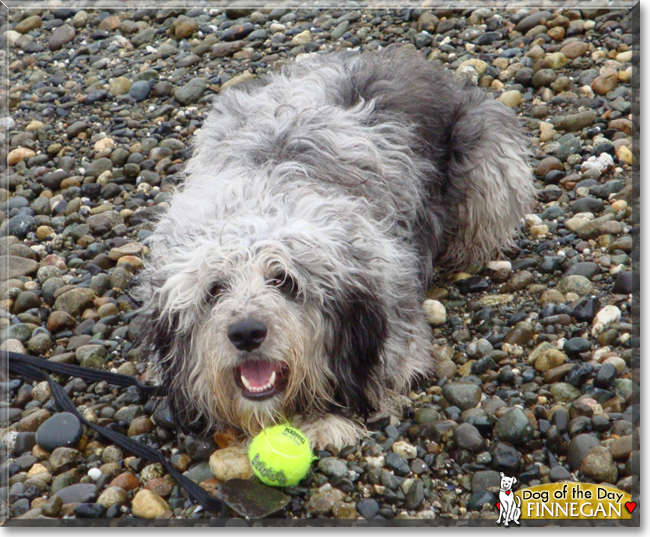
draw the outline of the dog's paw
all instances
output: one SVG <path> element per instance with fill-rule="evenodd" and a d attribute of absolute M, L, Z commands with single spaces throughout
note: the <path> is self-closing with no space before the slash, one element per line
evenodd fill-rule
<path fill-rule="evenodd" d="M 345 446 L 354 444 L 364 435 L 365 429 L 360 423 L 340 416 L 330 415 L 314 418 L 304 418 L 298 415 L 293 418 L 294 423 L 308 438 L 312 447 L 319 449 L 323 449 L 327 444 L 331 444 L 340 449 Z"/>

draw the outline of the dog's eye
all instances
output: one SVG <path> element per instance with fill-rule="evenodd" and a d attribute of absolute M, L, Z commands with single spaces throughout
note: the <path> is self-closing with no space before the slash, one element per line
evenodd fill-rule
<path fill-rule="evenodd" d="M 226 286 L 220 283 L 215 283 L 211 288 L 209 292 L 209 295 L 212 300 L 215 300 L 219 298 L 226 290 Z"/>
<path fill-rule="evenodd" d="M 298 292 L 298 288 L 294 280 L 289 276 L 285 274 L 279 274 L 272 278 L 269 282 L 269 284 L 279 289 L 282 293 L 293 297 L 297 296 Z"/>

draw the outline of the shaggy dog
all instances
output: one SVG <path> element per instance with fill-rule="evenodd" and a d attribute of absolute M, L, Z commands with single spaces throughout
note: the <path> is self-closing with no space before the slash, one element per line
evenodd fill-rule
<path fill-rule="evenodd" d="M 150 257 L 140 290 L 149 324 L 148 341 L 154 356 L 154 369 L 168 390 L 172 412 L 182 427 L 198 421 L 212 428 L 230 427 L 252 434 L 275 422 L 288 419 L 301 428 L 315 446 L 350 444 L 363 432 L 363 420 L 373 415 L 398 413 L 400 397 L 416 379 L 433 375 L 435 359 L 421 303 L 436 267 L 459 267 L 493 258 L 510 240 L 529 206 L 534 190 L 528 166 L 525 138 L 514 113 L 473 86 L 411 52 L 398 49 L 375 54 L 332 54 L 305 59 L 256 81 L 228 89 L 217 98 L 196 140 L 183 185 L 176 191 L 150 239 Z"/>

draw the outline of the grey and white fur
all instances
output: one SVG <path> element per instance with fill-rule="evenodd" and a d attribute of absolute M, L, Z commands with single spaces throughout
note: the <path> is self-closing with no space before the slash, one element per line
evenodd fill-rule
<path fill-rule="evenodd" d="M 435 375 L 435 357 L 420 303 L 437 267 L 456 268 L 491 259 L 509 245 L 531 203 L 534 190 L 527 161 L 526 141 L 515 114 L 479 89 L 411 51 L 389 49 L 380 53 L 334 54 L 313 57 L 220 93 L 196 139 L 193 156 L 187 164 L 184 183 L 178 188 L 149 241 L 150 255 L 140 290 L 149 324 L 148 337 L 155 373 L 168 390 L 173 414 L 183 427 L 199 422 L 211 428 L 231 427 L 249 434 L 287 418 L 303 429 L 314 446 L 347 445 L 364 433 L 364 420 L 373 415 L 398 413 L 400 397 L 417 379 Z"/>

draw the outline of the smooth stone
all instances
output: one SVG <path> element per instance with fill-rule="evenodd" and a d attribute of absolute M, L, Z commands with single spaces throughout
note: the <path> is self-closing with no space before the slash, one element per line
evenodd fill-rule
<path fill-rule="evenodd" d="M 586 476 L 598 482 L 605 482 L 615 484 L 618 474 L 616 466 L 609 450 L 602 446 L 595 446 L 586 454 L 580 465 L 581 472 Z"/>
<path fill-rule="evenodd" d="M 451 404 L 461 409 L 461 411 L 476 407 L 481 399 L 482 393 L 480 387 L 474 384 L 468 384 L 456 382 L 446 384 L 443 388 L 443 397 Z"/>
<path fill-rule="evenodd" d="M 617 373 L 616 367 L 611 363 L 603 363 L 598 371 L 597 375 L 594 379 L 594 386 L 605 389 L 608 389 L 613 383 L 616 377 Z"/>
<path fill-rule="evenodd" d="M 138 102 L 146 99 L 150 92 L 151 88 L 149 81 L 145 80 L 140 80 L 132 84 L 128 92 L 130 96 L 134 98 Z"/>
<path fill-rule="evenodd" d="M 398 475 L 404 476 L 408 474 L 410 470 L 408 465 L 403 458 L 394 452 L 389 452 L 385 458 L 386 466 L 392 470 Z"/>
<path fill-rule="evenodd" d="M 555 157 L 549 156 L 542 159 L 535 169 L 535 174 L 542 177 L 554 170 L 564 171 L 564 166 L 562 163 L 562 161 Z"/>
<path fill-rule="evenodd" d="M 346 463 L 334 457 L 325 457 L 319 461 L 318 466 L 319 470 L 326 475 L 340 477 L 346 477 L 348 474 L 348 468 Z"/>
<path fill-rule="evenodd" d="M 517 90 L 509 90 L 500 95 L 498 99 L 501 103 L 508 107 L 513 108 L 517 106 L 521 103 L 522 98 L 522 94 Z"/>
<path fill-rule="evenodd" d="M 67 25 L 63 25 L 58 28 L 53 32 L 48 41 L 48 47 L 53 51 L 58 50 L 68 43 L 74 39 L 76 35 L 76 30 L 72 27 Z"/>
<path fill-rule="evenodd" d="M 59 295 L 56 300 L 54 306 L 54 310 L 64 311 L 73 316 L 78 316 L 89 306 L 96 297 L 96 293 L 92 289 L 86 288 L 74 288 Z"/>
<path fill-rule="evenodd" d="M 330 488 L 332 489 L 317 492 L 311 496 L 308 502 L 307 507 L 309 511 L 312 515 L 325 515 L 331 512 L 333 505 L 337 502 L 343 500 L 344 496 L 343 492 L 335 488 Z"/>
<path fill-rule="evenodd" d="M 569 444 L 567 455 L 567 460 L 572 470 L 575 471 L 579 470 L 583 460 L 589 451 L 593 448 L 600 445 L 598 438 L 589 434 L 582 434 L 573 438 Z"/>
<path fill-rule="evenodd" d="M 233 479 L 248 479 L 253 476 L 253 471 L 246 451 L 239 447 L 228 447 L 214 452 L 209 461 L 210 468 L 214 476 L 221 481 L 227 481 Z"/>
<path fill-rule="evenodd" d="M 437 326 L 445 324 L 447 319 L 445 306 L 437 300 L 431 299 L 426 299 L 422 304 L 422 308 L 424 312 L 426 321 L 433 326 Z"/>
<path fill-rule="evenodd" d="M 147 519 L 161 518 L 166 512 L 170 510 L 169 505 L 164 499 L 157 494 L 147 489 L 141 489 L 136 495 L 132 501 L 131 508 L 134 516 Z"/>
<path fill-rule="evenodd" d="M 234 511 L 240 516 L 249 519 L 260 519 L 271 515 L 285 508 L 292 498 L 275 488 L 266 486 L 256 481 L 250 480 L 234 479 L 222 484 L 219 488 L 218 496 Z M 340 494 L 335 501 L 342 500 L 344 496 L 342 492 L 332 488 Z"/>
<path fill-rule="evenodd" d="M 590 126 L 594 123 L 597 115 L 595 111 L 589 110 L 590 111 L 581 112 L 566 116 L 560 116 L 555 120 L 554 125 L 557 130 L 561 130 L 573 132 L 574 131 L 578 131 Z"/>
<path fill-rule="evenodd" d="M 577 275 L 582 276 L 591 280 L 596 275 L 600 272 L 598 263 L 588 262 L 579 262 L 574 264 L 565 272 L 565 276 Z"/>
<path fill-rule="evenodd" d="M 632 293 L 635 287 L 634 285 L 635 281 L 633 271 L 621 271 L 617 274 L 616 279 L 611 292 L 614 294 L 623 294 L 627 295 Z M 638 276 L 636 282 L 636 287 L 638 290 Z"/>
<path fill-rule="evenodd" d="M 522 459 L 521 453 L 516 448 L 509 444 L 501 441 L 497 441 L 492 444 L 490 451 L 492 458 L 492 468 L 498 472 L 503 472 L 507 475 L 516 475 L 521 467 Z"/>
<path fill-rule="evenodd" d="M 19 239 L 24 239 L 29 232 L 35 231 L 37 227 L 37 223 L 34 217 L 24 214 L 19 214 L 9 219 L 7 223 L 6 233 Z"/>
<path fill-rule="evenodd" d="M 412 510 L 417 510 L 423 502 L 425 497 L 424 492 L 424 486 L 421 480 L 417 479 L 410 487 L 406 495 L 406 505 L 407 509 Z"/>
<path fill-rule="evenodd" d="M 52 453 L 50 457 L 50 464 L 54 473 L 57 474 L 67 471 L 74 467 L 81 455 L 79 451 L 68 447 L 57 447 Z"/>
<path fill-rule="evenodd" d="M 485 440 L 481 435 L 478 429 L 474 426 L 468 423 L 463 423 L 454 429 L 454 438 L 457 444 L 460 448 L 472 451 L 477 451 L 483 449 L 485 446 Z"/>
<path fill-rule="evenodd" d="M 550 390 L 551 394 L 556 401 L 561 402 L 568 402 L 572 401 L 576 399 L 580 396 L 580 390 L 579 390 L 570 384 L 563 382 L 557 382 L 551 386 Z"/>
<path fill-rule="evenodd" d="M 36 440 L 39 446 L 46 450 L 51 452 L 60 447 L 72 447 L 78 444 L 83 434 L 83 429 L 80 421 L 74 414 L 67 412 L 63 412 L 54 415 L 42 424 L 38 429 L 36 433 Z"/>
<path fill-rule="evenodd" d="M 579 199 L 571 204 L 571 209 L 574 214 L 583 213 L 599 213 L 603 211 L 604 205 L 603 201 L 598 198 L 588 197 L 584 197 Z"/>
<path fill-rule="evenodd" d="M 97 487 L 93 484 L 75 484 L 62 488 L 54 495 L 62 499 L 63 504 L 74 503 L 89 503 L 94 501 L 97 497 Z"/>
<path fill-rule="evenodd" d="M 208 85 L 205 79 L 196 76 L 183 86 L 177 89 L 174 93 L 174 98 L 183 105 L 188 105 L 194 103 L 200 99 L 206 90 Z"/>
<path fill-rule="evenodd" d="M 575 337 L 577 338 L 572 338 L 565 343 L 563 349 L 567 354 L 574 355 L 584 352 L 588 351 L 591 347 L 591 343 L 587 339 L 579 337 Z"/>
<path fill-rule="evenodd" d="M 358 501 L 356 507 L 357 511 L 361 516 L 367 520 L 374 518 L 377 514 L 380 507 L 376 500 L 369 498 L 365 498 Z"/>
<path fill-rule="evenodd" d="M 495 425 L 495 432 L 497 436 L 503 440 L 516 444 L 525 443 L 531 439 L 534 431 L 527 417 L 521 409 L 517 408 L 513 408 L 504 414 Z"/>
<path fill-rule="evenodd" d="M 588 295 L 592 290 L 593 287 L 588 278 L 578 275 L 571 275 L 565 276 L 559 282 L 557 287 L 559 291 L 565 294 L 570 293 L 574 293 L 580 296 Z"/>
<path fill-rule="evenodd" d="M 573 316 L 578 322 L 586 322 L 591 323 L 601 306 L 598 298 L 593 297 L 583 299 L 574 307 Z"/>
<path fill-rule="evenodd" d="M 552 468 L 549 474 L 549 478 L 552 483 L 568 481 L 573 481 L 573 478 L 568 470 L 561 466 L 557 465 Z"/>

